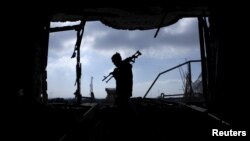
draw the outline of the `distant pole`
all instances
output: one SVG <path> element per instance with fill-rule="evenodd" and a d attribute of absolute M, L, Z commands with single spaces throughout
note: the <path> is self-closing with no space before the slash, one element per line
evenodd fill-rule
<path fill-rule="evenodd" d="M 93 91 L 93 77 L 91 76 L 90 91 L 91 94 Z"/>
<path fill-rule="evenodd" d="M 93 90 L 93 77 L 91 76 L 90 90 L 90 95 L 92 103 L 94 100 L 95 102 L 95 98 Z"/>

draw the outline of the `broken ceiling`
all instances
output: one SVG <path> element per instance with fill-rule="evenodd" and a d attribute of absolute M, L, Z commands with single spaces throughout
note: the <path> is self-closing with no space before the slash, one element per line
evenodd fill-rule
<path fill-rule="evenodd" d="M 199 6 L 182 6 L 160 7 L 154 7 L 132 8 L 85 8 L 70 10 L 71 9 L 65 10 L 60 10 L 54 11 L 51 17 L 51 21 L 54 22 L 77 21 L 81 20 L 92 21 L 100 21 L 104 24 L 113 28 L 117 29 L 121 29 L 136 30 L 136 29 L 143 30 L 158 28 L 170 25 L 178 21 L 180 18 L 187 17 L 207 16 L 210 14 L 208 6 Z"/>

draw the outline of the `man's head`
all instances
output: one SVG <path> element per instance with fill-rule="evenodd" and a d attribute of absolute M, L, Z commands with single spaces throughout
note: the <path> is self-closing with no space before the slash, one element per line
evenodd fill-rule
<path fill-rule="evenodd" d="M 114 64 L 115 66 L 116 64 L 117 68 L 122 61 L 121 55 L 119 53 L 115 53 L 112 57 L 112 59 L 111 57 L 112 61 Z"/>

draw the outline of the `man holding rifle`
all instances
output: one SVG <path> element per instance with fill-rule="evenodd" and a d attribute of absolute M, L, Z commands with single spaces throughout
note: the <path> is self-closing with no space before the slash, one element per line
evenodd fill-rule
<path fill-rule="evenodd" d="M 116 81 L 116 93 L 117 97 L 115 101 L 115 104 L 120 108 L 125 109 L 129 106 L 128 105 L 129 100 L 132 95 L 133 83 L 133 79 L 132 66 L 130 63 L 131 60 L 125 59 L 126 60 L 122 60 L 121 56 L 119 53 L 115 53 L 112 57 L 112 61 L 116 67 L 112 73 Z"/>

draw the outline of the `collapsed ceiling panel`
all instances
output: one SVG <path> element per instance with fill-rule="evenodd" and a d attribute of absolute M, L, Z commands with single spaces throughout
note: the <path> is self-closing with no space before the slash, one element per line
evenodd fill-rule
<path fill-rule="evenodd" d="M 169 7 L 154 7 L 132 8 L 83 8 L 79 10 L 58 10 L 52 14 L 51 22 L 77 21 L 85 19 L 87 21 L 100 21 L 104 24 L 113 28 L 117 29 L 121 29 L 136 30 L 136 29 L 143 30 L 158 28 L 170 25 L 178 21 L 180 18 L 187 17 L 207 16 L 210 14 L 208 6 L 173 6 Z"/>

